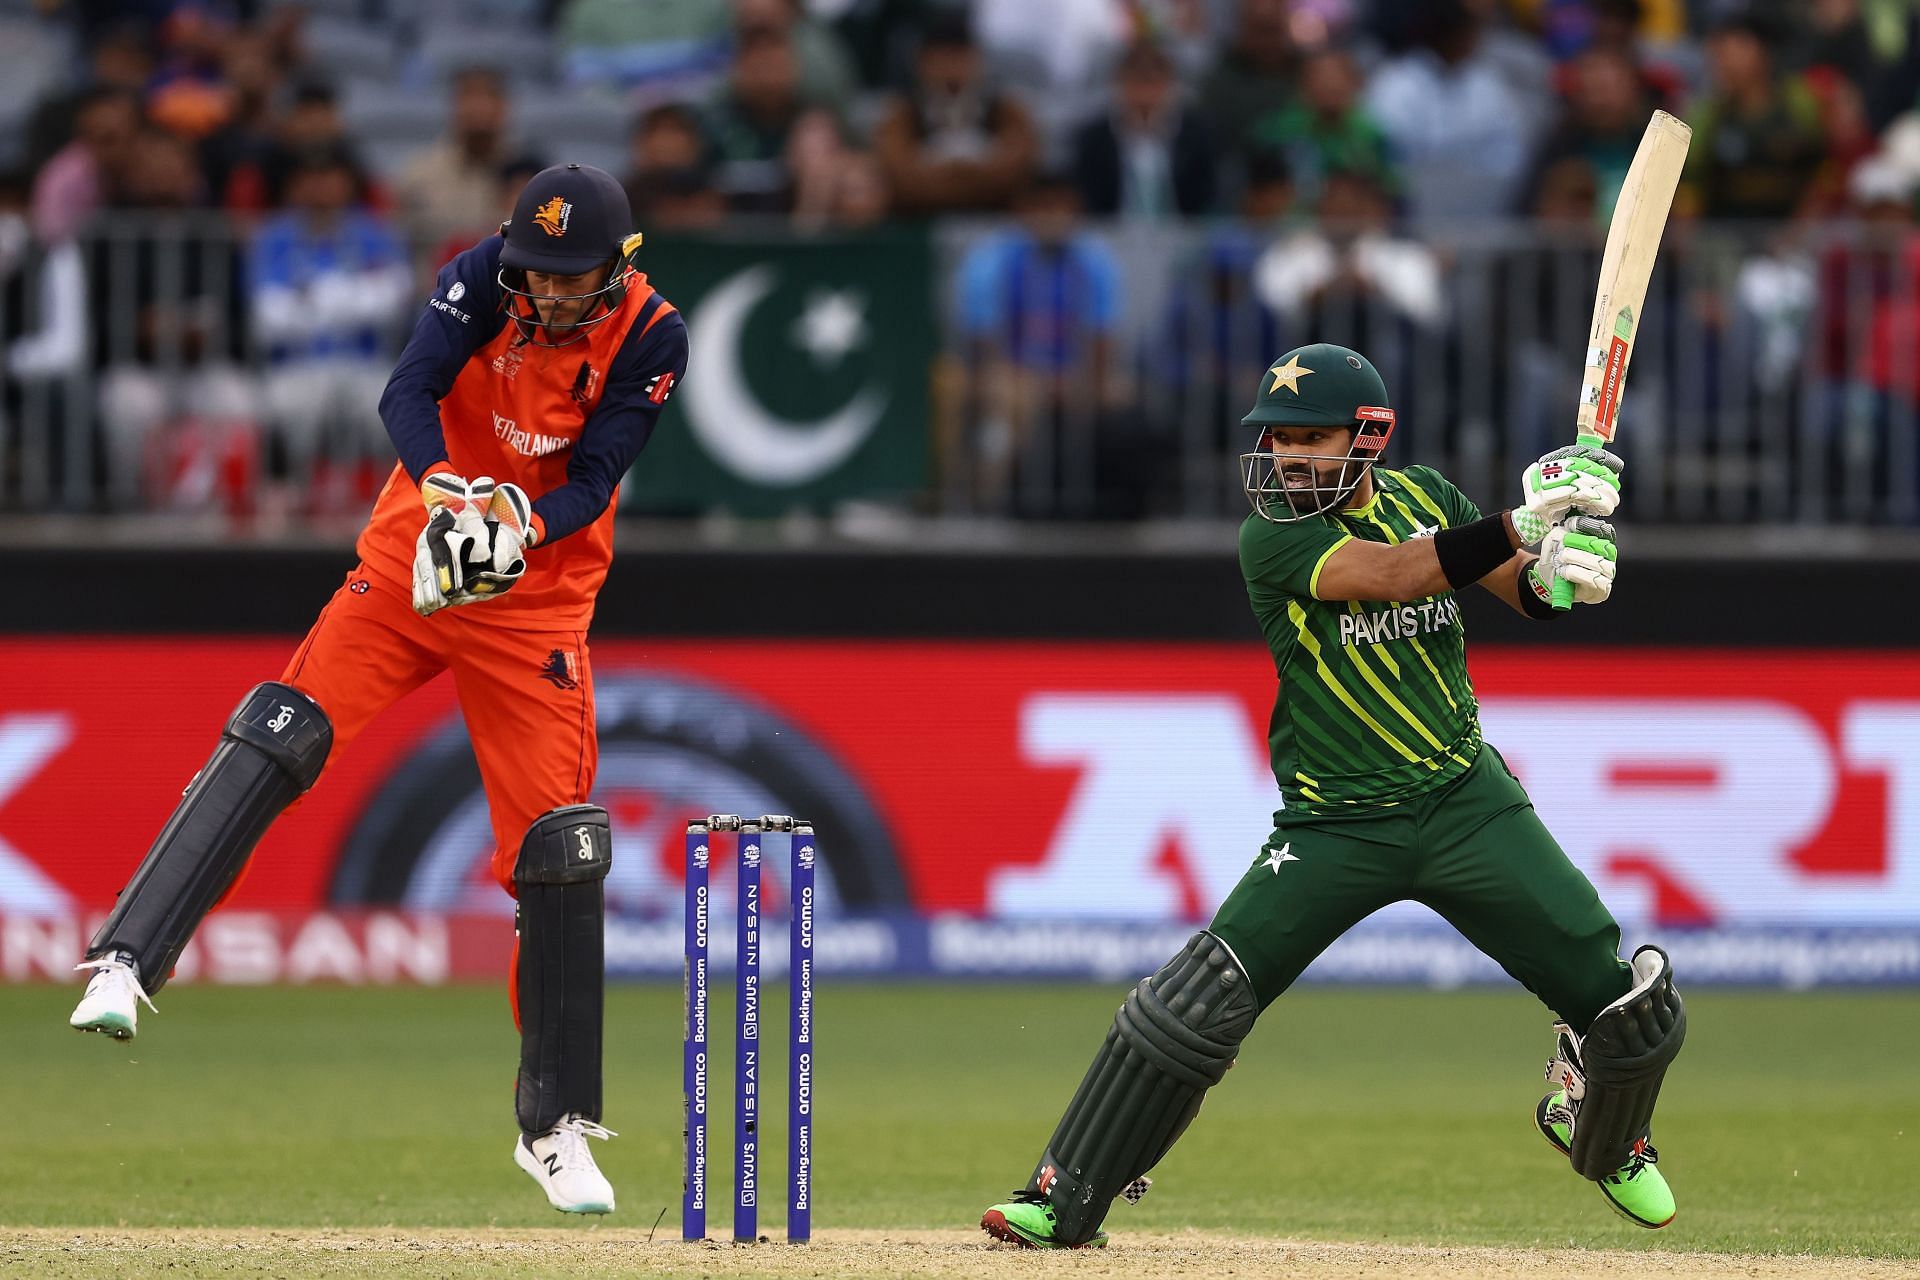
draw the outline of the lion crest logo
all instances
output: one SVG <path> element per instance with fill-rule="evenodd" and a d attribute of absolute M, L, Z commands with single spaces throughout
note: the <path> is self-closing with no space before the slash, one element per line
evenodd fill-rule
<path fill-rule="evenodd" d="M 534 214 L 534 222 L 551 237 L 560 237 L 566 232 L 572 205 L 557 196 L 550 199 L 540 206 Z"/>

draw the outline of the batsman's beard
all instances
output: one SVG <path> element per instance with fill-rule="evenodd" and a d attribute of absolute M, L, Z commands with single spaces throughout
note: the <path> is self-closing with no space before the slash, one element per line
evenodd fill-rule
<path fill-rule="evenodd" d="M 1348 501 L 1380 456 L 1377 450 L 1351 450 L 1344 454 L 1277 453 L 1268 447 L 1241 455 L 1243 487 L 1256 514 L 1271 522 L 1288 523 L 1336 511 Z"/>

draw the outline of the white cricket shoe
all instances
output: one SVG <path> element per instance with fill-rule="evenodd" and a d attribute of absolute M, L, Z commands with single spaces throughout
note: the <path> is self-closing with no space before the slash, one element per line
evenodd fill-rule
<path fill-rule="evenodd" d="M 156 1008 L 140 984 L 137 971 L 127 953 L 117 952 L 75 966 L 77 970 L 95 970 L 83 997 L 69 1019 L 70 1027 L 83 1032 L 101 1032 L 119 1040 L 131 1040 L 137 1033 L 137 1005 L 144 1002 L 150 1010 Z"/>
<path fill-rule="evenodd" d="M 613 1189 L 596 1165 L 587 1144 L 586 1138 L 607 1139 L 617 1136 L 614 1132 L 576 1113 L 570 1113 L 546 1134 L 535 1138 L 523 1133 L 515 1143 L 514 1161 L 541 1185 L 554 1209 L 569 1213 L 611 1213 L 615 1204 Z"/>

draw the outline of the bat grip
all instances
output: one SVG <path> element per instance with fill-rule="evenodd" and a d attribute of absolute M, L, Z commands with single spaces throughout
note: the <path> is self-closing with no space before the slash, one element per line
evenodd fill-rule
<path fill-rule="evenodd" d="M 1556 611 L 1565 612 L 1574 605 L 1574 585 L 1556 576 L 1551 585 L 1551 605 Z M 1590 432 L 1582 431 L 1577 433 L 1576 444 L 1596 448 L 1604 448 L 1609 442 L 1601 436 Z"/>

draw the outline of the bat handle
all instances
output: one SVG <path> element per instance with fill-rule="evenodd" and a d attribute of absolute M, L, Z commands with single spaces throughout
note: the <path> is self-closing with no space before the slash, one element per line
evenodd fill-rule
<path fill-rule="evenodd" d="M 1556 576 L 1551 585 L 1551 606 L 1557 611 L 1564 612 L 1570 609 L 1574 603 L 1574 585 Z M 1576 443 L 1580 445 L 1595 448 L 1604 448 L 1608 442 L 1598 434 L 1582 431 L 1577 434 Z"/>

